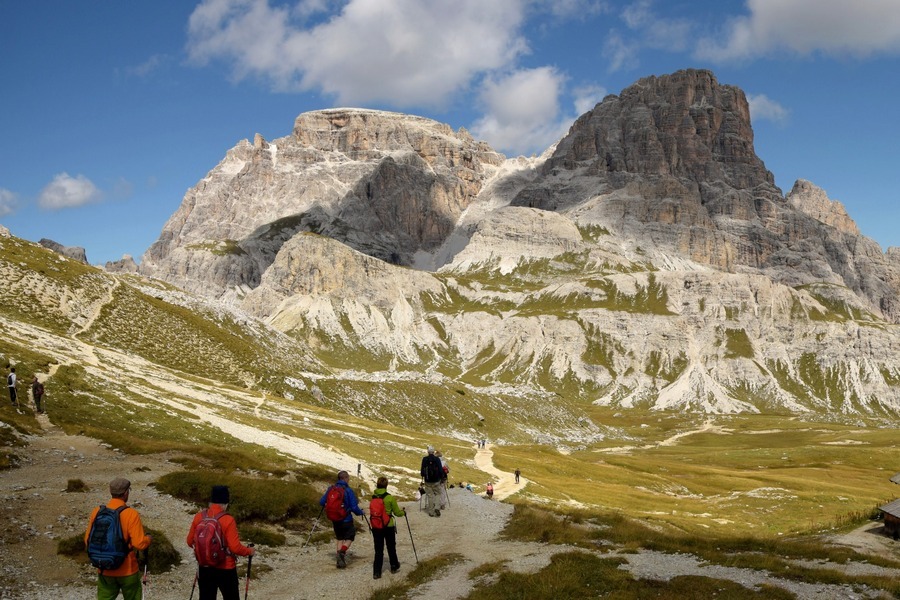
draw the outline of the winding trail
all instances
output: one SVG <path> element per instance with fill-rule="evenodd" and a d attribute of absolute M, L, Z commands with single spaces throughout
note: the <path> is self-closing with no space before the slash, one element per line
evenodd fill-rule
<path fill-rule="evenodd" d="M 515 477 L 513 473 L 502 471 L 496 468 L 493 463 L 493 453 L 488 444 L 486 447 L 477 451 L 474 460 L 476 468 L 488 474 L 492 477 L 494 488 L 494 497 L 498 500 L 503 500 L 523 488 L 529 481 L 523 477 L 520 477 L 520 484 L 515 483 Z"/>

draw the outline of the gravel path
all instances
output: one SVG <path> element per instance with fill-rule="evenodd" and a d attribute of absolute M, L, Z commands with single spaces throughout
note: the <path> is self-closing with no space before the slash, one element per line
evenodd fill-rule
<path fill-rule="evenodd" d="M 162 456 L 127 456 L 88 438 L 66 435 L 40 416 L 45 435 L 34 437 L 22 452 L 23 467 L 0 473 L 0 599 L 38 600 L 50 597 L 66 600 L 87 600 L 95 598 L 95 575 L 91 568 L 55 554 L 57 540 L 83 533 L 90 508 L 107 500 L 106 484 L 115 476 L 126 476 L 134 482 L 131 502 L 141 513 L 146 526 L 163 531 L 182 553 L 183 564 L 169 573 L 152 576 L 146 599 L 182 599 L 189 596 L 194 572 L 193 559 L 183 541 L 193 508 L 147 485 L 165 473 L 181 468 Z M 401 580 L 418 561 L 449 553 L 463 557 L 438 579 L 414 591 L 413 598 L 464 598 L 472 592 L 471 570 L 484 563 L 504 560 L 511 571 L 535 572 L 548 564 L 552 554 L 573 548 L 529 543 L 499 541 L 498 536 L 512 512 L 512 507 L 498 500 L 527 485 L 525 479 L 517 487 L 511 474 L 494 469 L 489 448 L 478 452 L 475 463 L 496 484 L 494 501 L 459 488 L 449 490 L 450 505 L 439 518 L 428 517 L 415 502 L 401 502 L 409 516 L 398 529 L 398 551 L 403 568 L 395 575 L 386 572 L 380 581 L 371 579 L 372 541 L 368 531 L 361 532 L 351 549 L 348 569 L 336 570 L 332 542 L 303 548 L 308 532 L 290 536 L 288 546 L 272 549 L 262 547 L 254 563 L 272 570 L 251 583 L 250 597 L 261 599 L 285 599 L 308 600 L 332 597 L 337 589 L 343 598 L 366 598 L 375 590 Z M 843 587 L 798 583 L 772 578 L 761 572 L 704 564 L 694 556 L 644 552 L 620 554 L 629 562 L 625 567 L 636 577 L 666 580 L 679 575 L 698 575 L 732 580 L 751 588 L 768 582 L 795 593 L 798 598 L 823 600 L 880 597 Z M 64 492 L 68 479 L 81 478 L 91 490 L 82 494 Z M 889 540 L 877 540 L 870 533 L 851 536 L 859 543 L 891 544 Z"/>

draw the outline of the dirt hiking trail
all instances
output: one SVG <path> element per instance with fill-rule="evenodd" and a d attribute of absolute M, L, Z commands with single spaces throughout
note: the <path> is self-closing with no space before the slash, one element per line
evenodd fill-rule
<path fill-rule="evenodd" d="M 122 475 L 133 481 L 130 504 L 140 511 L 145 527 L 163 531 L 182 556 L 182 564 L 167 573 L 152 575 L 144 597 L 151 600 L 189 598 L 196 565 L 184 540 L 195 508 L 148 485 L 164 474 L 182 468 L 164 455 L 128 456 L 87 437 L 66 435 L 43 415 L 38 416 L 45 433 L 29 438 L 29 446 L 17 450 L 22 460 L 20 468 L 0 472 L 0 598 L 23 600 L 87 600 L 96 598 L 96 573 L 90 566 L 56 554 L 58 540 L 83 534 L 91 508 L 108 500 L 108 481 Z M 500 501 L 529 483 L 524 479 L 516 486 L 513 475 L 494 468 L 489 447 L 478 451 L 475 463 L 495 485 L 494 500 L 460 488 L 448 489 L 449 504 L 439 517 L 428 517 L 416 501 L 400 503 L 409 516 L 398 523 L 397 539 L 401 570 L 393 575 L 386 568 L 380 581 L 372 578 L 373 541 L 364 524 L 349 552 L 348 568 L 336 570 L 333 540 L 303 548 L 310 531 L 289 534 L 287 546 L 276 548 L 259 547 L 252 569 L 261 576 L 250 583 L 250 597 L 259 600 L 308 600 L 332 597 L 338 589 L 342 598 L 365 599 L 376 590 L 400 581 L 417 563 L 440 555 L 455 554 L 460 558 L 431 582 L 412 590 L 411 599 L 464 598 L 471 594 L 475 583 L 468 574 L 479 565 L 505 560 L 505 568 L 515 572 L 535 572 L 546 566 L 554 553 L 575 550 L 571 547 L 500 540 L 499 536 L 514 508 Z M 690 556 L 643 552 L 623 555 L 633 576 L 661 579 L 688 574 L 731 579 L 751 588 L 766 582 L 793 591 L 798 598 L 835 599 L 878 597 L 858 593 L 844 586 L 813 585 L 776 579 L 760 572 L 704 564 Z M 90 489 L 84 493 L 65 493 L 68 479 L 81 479 Z M 886 537 L 861 532 L 857 537 L 868 544 L 891 543 Z M 331 529 L 324 517 L 315 527 Z M 855 566 L 877 571 L 877 567 Z"/>

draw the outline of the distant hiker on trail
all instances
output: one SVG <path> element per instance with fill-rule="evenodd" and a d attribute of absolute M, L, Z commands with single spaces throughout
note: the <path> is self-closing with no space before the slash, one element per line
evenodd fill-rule
<path fill-rule="evenodd" d="M 357 477 L 361 477 L 361 463 L 358 463 L 357 470 Z"/>
<path fill-rule="evenodd" d="M 426 494 L 426 500 L 425 507 L 429 516 L 436 517 L 441 517 L 439 505 L 441 501 L 441 491 L 443 486 L 442 482 L 444 476 L 442 464 L 440 458 L 435 455 L 435 450 L 433 446 L 429 446 L 427 449 L 428 454 L 422 459 L 420 471 Z"/>
<path fill-rule="evenodd" d="M 442 473 L 441 490 L 440 510 L 444 510 L 449 503 L 449 500 L 447 488 L 449 469 L 448 462 L 443 456 L 440 450 L 435 450 L 435 456 L 439 458 L 441 462 Z"/>
<path fill-rule="evenodd" d="M 241 545 L 236 520 L 226 512 L 230 499 L 230 489 L 226 486 L 217 485 L 212 487 L 208 508 L 197 513 L 194 517 L 186 539 L 187 545 L 193 549 L 198 565 L 196 581 L 199 585 L 199 600 L 215 600 L 220 590 L 223 600 L 239 600 L 239 582 L 235 556 L 255 556 L 255 549 Z"/>
<path fill-rule="evenodd" d="M 37 413 L 42 413 L 44 412 L 41 405 L 41 401 L 44 393 L 44 388 L 43 384 L 39 381 L 37 375 L 35 375 L 32 382 L 31 386 L 33 399 L 35 407 Z"/>
<path fill-rule="evenodd" d="M 146 550 L 152 542 L 152 537 L 145 534 L 139 513 L 133 508 L 127 506 L 131 485 L 129 480 L 122 478 L 115 478 L 109 484 L 111 499 L 106 505 L 94 508 L 84 538 L 85 546 L 93 565 L 98 567 L 97 592 L 97 600 L 115 600 L 121 590 L 124 600 L 142 600 L 142 584 L 135 551 Z M 109 565 L 104 569 L 99 565 Z"/>
<path fill-rule="evenodd" d="M 514 473 L 515 477 L 515 482 L 516 484 L 520 483 L 520 471 L 517 467 Z"/>
<path fill-rule="evenodd" d="M 488 482 L 486 486 L 486 492 L 489 499 L 492 499 L 494 491 L 492 483 Z"/>
<path fill-rule="evenodd" d="M 323 507 L 327 518 L 332 521 L 336 542 L 336 567 L 342 569 L 346 567 L 346 554 L 355 538 L 356 531 L 353 515 L 364 516 L 363 512 L 358 505 L 357 499 L 349 484 L 350 477 L 347 471 L 342 470 L 338 473 L 336 483 L 328 488 L 318 503 Z"/>
<path fill-rule="evenodd" d="M 381 579 L 384 549 L 386 543 L 391 573 L 395 573 L 401 568 L 396 551 L 396 517 L 402 517 L 406 514 L 404 510 L 400 508 L 395 498 L 387 492 L 388 480 L 382 476 L 377 481 L 370 505 L 370 520 L 374 544 L 373 579 Z"/>
<path fill-rule="evenodd" d="M 11 367 L 10 372 L 7 377 L 7 385 L 12 406 L 18 406 L 17 399 L 16 382 L 16 378 L 15 367 Z"/>

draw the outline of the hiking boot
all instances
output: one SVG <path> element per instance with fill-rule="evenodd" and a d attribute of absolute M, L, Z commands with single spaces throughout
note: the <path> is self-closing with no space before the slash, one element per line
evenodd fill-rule
<path fill-rule="evenodd" d="M 345 552 L 337 552 L 336 564 L 337 568 L 342 569 L 346 567 L 346 557 Z"/>
<path fill-rule="evenodd" d="M 440 517 L 441 515 L 441 511 L 438 509 L 435 510 L 435 515 L 433 516 Z"/>
<path fill-rule="evenodd" d="M 393 574 L 397 573 L 400 569 L 400 565 L 399 564 L 395 566 L 392 566 L 390 569 L 390 573 Z"/>
<path fill-rule="evenodd" d="M 375 579 L 376 580 L 381 578 L 381 574 L 379 573 L 373 573 L 373 579 Z"/>

